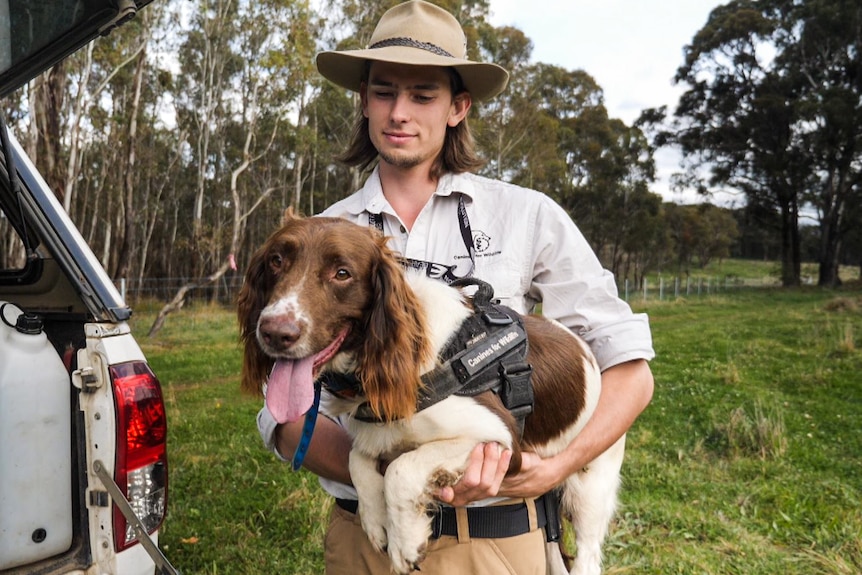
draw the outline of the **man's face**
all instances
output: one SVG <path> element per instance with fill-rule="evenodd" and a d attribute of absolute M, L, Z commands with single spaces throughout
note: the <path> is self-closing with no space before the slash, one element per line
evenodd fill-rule
<path fill-rule="evenodd" d="M 429 66 L 416 66 L 378 62 L 372 62 L 368 82 L 362 85 L 360 91 L 364 116 L 368 119 L 370 137 L 383 162 L 399 169 L 411 169 L 421 166 L 430 167 L 443 147 L 447 126 L 456 126 L 467 115 L 471 101 L 468 93 L 464 93 L 453 98 L 449 74 L 445 68 Z"/>

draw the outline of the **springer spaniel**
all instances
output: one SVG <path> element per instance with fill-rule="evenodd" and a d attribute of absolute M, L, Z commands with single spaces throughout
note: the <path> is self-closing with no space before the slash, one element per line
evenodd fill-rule
<path fill-rule="evenodd" d="M 496 442 L 514 451 L 510 473 L 520 468 L 520 450 L 531 450 L 546 458 L 558 453 L 578 434 L 595 409 L 601 386 L 600 371 L 587 345 L 562 325 L 536 316 L 523 316 L 529 348 L 526 359 L 533 369 L 534 410 L 525 420 L 520 440 L 517 424 L 496 393 L 486 392 L 477 396 L 452 395 L 418 412 L 416 408 L 425 388 L 422 376 L 439 366 L 438 354 L 474 311 L 463 291 L 405 270 L 378 232 L 338 218 L 300 218 L 287 210 L 283 224 L 254 254 L 238 299 L 238 317 L 244 350 L 242 388 L 258 395 L 267 381 L 265 404 L 278 422 L 298 421 L 313 405 L 315 379 L 327 373 L 354 374 L 361 387 L 359 395 L 336 402 L 349 417 L 348 430 L 354 441 L 348 466 L 359 497 L 358 506 L 362 526 L 374 547 L 389 554 L 395 572 L 405 574 L 419 566 L 431 531 L 428 509 L 435 504 L 431 494 L 437 486 L 453 484 L 461 477 L 472 449 L 480 442 Z M 560 499 L 563 513 L 574 525 L 578 551 L 571 574 L 590 575 L 601 573 L 601 547 L 614 512 L 626 437 L 564 482 Z M 559 545 L 548 543 L 549 573 L 567 573 Z M 355 415 L 363 407 L 376 421 Z M 378 461 L 392 461 L 381 476 Z"/>

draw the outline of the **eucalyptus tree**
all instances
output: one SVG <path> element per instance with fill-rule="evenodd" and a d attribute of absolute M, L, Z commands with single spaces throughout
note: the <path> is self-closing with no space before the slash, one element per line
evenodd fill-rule
<path fill-rule="evenodd" d="M 146 50 L 152 39 L 153 24 L 160 12 L 160 5 L 143 12 L 117 32 L 98 39 L 32 81 L 26 89 L 27 99 L 25 117 L 30 126 L 19 131 L 25 135 L 22 143 L 31 155 L 67 212 L 99 255 L 108 273 L 125 277 L 128 269 L 125 263 L 135 248 L 135 220 L 134 191 L 139 179 L 138 171 L 134 169 L 137 143 L 136 127 L 143 102 L 135 86 L 141 87 L 151 63 Z"/>
<path fill-rule="evenodd" d="M 797 285 L 800 281 L 799 217 L 808 204 L 817 210 L 821 227 L 820 284 L 833 286 L 837 281 L 837 264 L 841 239 L 852 224 L 846 218 L 848 202 L 858 202 L 862 153 L 862 85 L 859 81 L 862 55 L 862 5 L 844 0 L 735 0 L 715 9 L 686 50 L 685 60 L 675 79 L 689 86 L 675 112 L 677 140 L 685 153 L 696 159 L 695 164 L 710 166 L 710 184 L 726 184 L 743 190 L 749 203 L 778 211 L 781 223 L 782 284 Z"/>
<path fill-rule="evenodd" d="M 642 271 L 636 262 L 644 262 L 637 252 L 651 248 L 645 237 L 652 237 L 653 222 L 659 217 L 660 197 L 649 190 L 649 185 L 654 179 L 654 164 L 652 150 L 640 129 L 608 116 L 601 89 L 590 75 L 580 70 L 570 71 L 554 66 L 540 64 L 535 69 L 530 84 L 538 87 L 531 98 L 536 102 L 547 125 L 554 129 L 535 133 L 541 139 L 553 133 L 558 153 L 531 164 L 531 169 L 540 165 L 550 166 L 549 173 L 558 174 L 562 165 L 564 177 L 556 186 L 549 182 L 548 190 L 571 215 L 606 265 L 615 273 L 622 275 L 623 268 Z"/>
<path fill-rule="evenodd" d="M 175 82 L 178 124 L 189 134 L 187 165 L 196 174 L 193 194 L 185 199 L 191 206 L 191 223 L 188 230 L 188 282 L 181 286 L 173 298 L 160 312 L 149 333 L 157 332 L 168 313 L 180 308 L 187 292 L 202 285 L 213 284 L 228 271 L 246 263 L 240 256 L 239 247 L 243 244 L 248 217 L 276 191 L 284 190 L 302 177 L 302 150 L 293 155 L 284 147 L 277 149 L 284 130 L 296 143 L 298 130 L 302 128 L 311 57 L 315 46 L 313 16 L 308 0 L 219 0 L 211 1 L 201 0 L 191 18 L 192 22 L 180 52 L 181 75 Z M 266 224 L 270 230 L 278 220 Z M 298 120 L 291 126 L 291 116 Z"/>

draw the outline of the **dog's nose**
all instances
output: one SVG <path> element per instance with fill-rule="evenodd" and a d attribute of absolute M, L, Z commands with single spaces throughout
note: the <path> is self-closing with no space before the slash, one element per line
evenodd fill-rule
<path fill-rule="evenodd" d="M 293 345 L 299 338 L 301 334 L 300 328 L 296 322 L 287 320 L 280 320 L 276 318 L 261 318 L 259 325 L 259 333 L 264 344 L 276 351 L 284 351 Z"/>

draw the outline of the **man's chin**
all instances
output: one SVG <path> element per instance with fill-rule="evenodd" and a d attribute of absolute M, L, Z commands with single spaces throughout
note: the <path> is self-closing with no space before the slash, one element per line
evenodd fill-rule
<path fill-rule="evenodd" d="M 386 163 L 394 167 L 402 169 L 409 169 L 417 167 L 423 163 L 423 159 L 417 156 L 405 153 L 392 152 L 388 151 L 378 152 L 380 157 L 381 161 Z"/>

